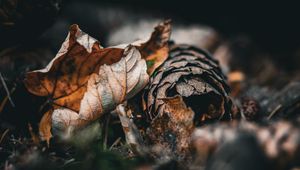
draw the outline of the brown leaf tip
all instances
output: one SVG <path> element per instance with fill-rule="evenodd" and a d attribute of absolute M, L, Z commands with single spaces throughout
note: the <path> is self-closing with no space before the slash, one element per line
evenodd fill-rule
<path fill-rule="evenodd" d="M 75 35 L 80 29 L 78 25 L 76 24 L 72 24 L 69 29 L 69 31 L 71 35 Z"/>
<path fill-rule="evenodd" d="M 163 100 L 166 105 L 165 106 L 165 111 L 166 111 L 170 114 L 172 114 L 171 119 L 173 119 L 174 122 L 184 122 L 191 123 L 193 122 L 194 114 L 195 114 L 193 110 L 185 104 L 185 103 L 182 97 L 178 95 L 177 95 L 173 97 L 164 98 L 160 99 Z"/>
<path fill-rule="evenodd" d="M 160 41 L 156 41 L 157 45 L 161 47 L 167 44 L 170 38 L 171 34 L 171 20 L 169 19 L 161 23 L 157 26 L 155 28 L 155 32 L 153 33 L 154 35 L 157 31 L 157 33 L 159 36 L 158 40 Z"/>

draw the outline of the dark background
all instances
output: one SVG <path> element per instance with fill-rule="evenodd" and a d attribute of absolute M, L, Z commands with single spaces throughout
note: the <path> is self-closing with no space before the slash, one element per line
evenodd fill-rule
<path fill-rule="evenodd" d="M 258 44 L 264 48 L 277 51 L 293 50 L 299 46 L 300 30 L 299 18 L 300 14 L 299 9 L 297 9 L 297 4 L 293 4 L 288 2 L 262 1 L 252 1 L 248 2 L 244 1 L 235 2 L 221 1 L 182 0 L 181 1 L 175 0 L 153 0 L 149 1 L 141 0 L 104 0 L 105 3 L 113 4 L 126 7 L 138 11 L 143 9 L 163 12 L 171 16 L 181 17 L 186 22 L 196 22 L 210 25 L 228 36 L 241 33 L 246 34 L 254 38 Z"/>
<path fill-rule="evenodd" d="M 55 55 L 67 35 L 68 27 L 72 24 L 78 24 L 80 28 L 93 37 L 100 41 L 103 46 L 108 46 L 106 39 L 116 30 L 122 26 L 129 25 L 134 28 L 138 21 L 151 21 L 151 18 L 162 20 L 171 18 L 174 23 L 186 26 L 194 24 L 197 25 L 209 25 L 219 33 L 224 41 L 232 44 L 234 56 L 239 60 L 236 65 L 248 71 L 247 64 L 257 65 L 259 59 L 269 57 L 278 69 L 294 71 L 298 69 L 300 62 L 300 29 L 299 18 L 300 14 L 297 4 L 269 1 L 234 2 L 222 1 L 180 0 L 43 0 L 0 0 L 1 9 L 6 9 L 12 13 L 11 17 L 9 21 L 15 23 L 12 27 L 0 26 L 0 50 L 3 57 L 8 56 L 7 61 L 2 57 L 0 66 L 0 71 L 4 72 L 6 77 L 13 70 L 24 68 L 31 70 L 44 67 Z M 15 49 L 17 54 L 2 54 L 16 47 L 20 49 Z M 34 57 L 30 55 L 25 54 L 25 52 L 33 53 Z M 10 2 L 18 2 L 11 6 Z M 14 63 L 11 67 L 9 63 Z"/>

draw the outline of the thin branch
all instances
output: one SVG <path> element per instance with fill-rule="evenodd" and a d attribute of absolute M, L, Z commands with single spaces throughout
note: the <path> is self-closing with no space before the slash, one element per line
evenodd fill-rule
<path fill-rule="evenodd" d="M 116 139 L 114 143 L 110 146 L 109 150 L 113 150 L 111 149 L 120 142 L 121 138 L 122 137 L 120 137 Z"/>
<path fill-rule="evenodd" d="M 281 109 L 282 105 L 281 104 L 277 106 L 270 114 L 267 119 L 269 120 Z"/>
<path fill-rule="evenodd" d="M 11 96 L 10 95 L 10 93 L 7 86 L 5 81 L 0 71 L 0 78 L 4 88 L 7 94 L 8 100 L 9 100 L 12 107 L 15 107 L 14 101 L 13 103 Z"/>
<path fill-rule="evenodd" d="M 142 154 L 144 153 L 143 149 L 144 149 L 143 145 L 143 141 L 140 133 L 133 121 L 127 116 L 126 105 L 126 101 L 125 104 L 121 104 L 117 106 L 116 111 L 117 112 L 122 125 L 123 129 L 126 139 L 127 144 L 130 146 L 132 151 L 137 154 Z M 132 110 L 127 110 L 130 111 Z"/>
<path fill-rule="evenodd" d="M 2 135 L 1 134 L 0 143 L 1 144 L 4 138 L 9 131 L 9 129 L 6 129 Z"/>
<path fill-rule="evenodd" d="M 108 135 L 109 131 L 108 133 L 109 128 L 110 116 L 110 115 L 109 113 L 105 122 L 105 127 L 104 136 L 103 147 L 105 151 L 107 148 Z"/>

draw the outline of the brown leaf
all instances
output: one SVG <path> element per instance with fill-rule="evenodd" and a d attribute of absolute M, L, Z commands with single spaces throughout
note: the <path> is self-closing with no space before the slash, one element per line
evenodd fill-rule
<path fill-rule="evenodd" d="M 165 61 L 168 56 L 169 49 L 168 44 L 171 32 L 171 20 L 167 20 L 157 26 L 148 41 L 144 43 L 142 43 L 140 47 L 137 47 L 140 49 L 142 56 L 146 56 L 145 58 L 147 62 L 152 62 L 152 64 L 148 68 L 147 72 L 148 72 L 150 76 L 155 70 L 158 67 Z"/>
<path fill-rule="evenodd" d="M 54 128 L 62 129 L 71 128 L 77 128 L 83 126 L 92 121 L 97 119 L 106 113 L 115 109 L 117 105 L 123 103 L 127 98 L 131 98 L 133 96 L 138 92 L 148 83 L 149 77 L 147 73 L 146 61 L 142 59 L 140 54 L 138 50 L 132 46 L 127 47 L 123 54 L 127 56 L 122 57 L 120 61 L 114 64 L 110 65 L 105 65 L 101 66 L 98 74 L 92 74 L 88 82 L 87 90 L 84 94 L 80 104 L 80 109 L 78 114 L 70 109 L 58 109 L 54 110 L 52 118 L 52 124 Z"/>
<path fill-rule="evenodd" d="M 47 96 L 52 107 L 52 109 L 61 114 L 68 113 L 63 117 L 69 117 L 62 120 L 72 119 L 76 117 L 73 112 L 82 119 L 76 123 L 85 124 L 89 121 L 97 119 L 100 115 L 113 108 L 118 103 L 134 95 L 143 86 L 144 82 L 139 81 L 148 81 L 141 76 L 132 72 L 133 70 L 139 73 L 147 69 L 145 60 L 151 60 L 154 64 L 148 68 L 148 72 L 161 64 L 167 56 L 166 53 L 168 48 L 167 41 L 170 35 L 170 22 L 165 22 L 157 27 L 149 40 L 143 43 L 137 42 L 133 43 L 133 46 L 123 45 L 105 48 L 101 47 L 98 41 L 81 31 L 77 25 L 71 25 L 69 34 L 55 58 L 50 62 L 46 68 L 27 73 L 24 83 L 29 91 L 34 94 L 40 96 Z M 97 100 L 101 100 L 101 107 L 94 105 Z M 139 72 L 134 66 L 139 65 Z M 92 104 L 94 109 L 86 106 Z M 143 60 L 145 64 L 141 64 L 139 60 Z M 48 134 L 48 132 L 41 132 L 41 134 Z M 100 86 L 99 92 L 95 93 Z M 121 71 L 119 66 L 123 66 Z M 109 97 L 114 99 L 108 100 Z M 42 122 L 40 126 L 44 126 Z M 130 70 L 132 68 L 136 69 Z"/>
<path fill-rule="evenodd" d="M 190 126 L 194 125 L 193 124 L 194 113 L 192 109 L 187 107 L 182 98 L 183 97 L 177 96 L 174 97 L 161 99 L 166 103 L 165 112 L 166 112 L 172 115 L 171 117 L 170 115 L 171 121 L 176 122 L 180 122 Z"/>
<path fill-rule="evenodd" d="M 117 62 L 122 56 L 123 50 L 118 48 L 111 48 L 103 49 L 96 40 L 80 30 L 77 25 L 72 25 L 68 36 L 55 58 L 50 62 L 46 68 L 27 73 L 25 80 L 25 84 L 28 90 L 32 93 L 39 96 L 48 96 L 53 100 L 52 103 L 55 108 L 60 107 L 65 107 L 79 112 L 79 103 L 86 89 L 86 84 L 91 74 L 98 71 L 100 65 L 107 64 L 111 64 Z"/>
<path fill-rule="evenodd" d="M 172 157 L 175 155 L 182 158 L 186 158 L 189 154 L 189 142 L 190 136 L 194 128 L 193 120 L 195 115 L 194 111 L 190 108 L 187 107 L 183 100 L 181 96 L 177 96 L 173 97 L 161 99 L 165 102 L 165 107 L 162 113 L 156 117 L 151 123 L 149 127 L 146 132 L 149 142 L 163 148 L 167 151 L 169 150 L 172 155 L 168 155 Z"/>
<path fill-rule="evenodd" d="M 42 118 L 39 125 L 39 131 L 41 139 L 47 141 L 48 146 L 49 146 L 50 138 L 52 137 L 51 130 L 51 120 L 52 122 L 51 116 L 51 112 L 53 111 L 49 111 L 45 113 Z"/>

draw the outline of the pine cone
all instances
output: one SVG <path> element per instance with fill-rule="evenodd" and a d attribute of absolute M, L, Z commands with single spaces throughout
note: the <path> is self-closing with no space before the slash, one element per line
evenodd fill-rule
<path fill-rule="evenodd" d="M 229 88 L 225 81 L 225 77 L 222 73 L 217 61 L 212 58 L 208 53 L 192 46 L 180 45 L 176 46 L 173 46 L 170 51 L 169 57 L 165 63 L 159 68 L 156 71 L 151 78 L 149 83 L 144 92 L 143 97 L 143 106 L 147 116 L 147 121 L 150 122 L 159 115 L 163 115 L 165 107 L 165 102 L 161 99 L 173 97 L 177 95 L 182 96 L 184 101 L 187 106 L 192 108 L 195 113 L 194 122 L 197 125 L 201 125 L 215 120 L 226 119 L 231 119 L 230 111 L 231 109 L 231 101 L 228 95 L 229 91 Z"/>
<path fill-rule="evenodd" d="M 54 22 L 54 20 L 58 14 L 59 8 L 60 10 L 61 0 L 4 0 L 0 0 L 0 35 L 1 39 L 0 43 L 0 47 L 6 47 L 15 43 L 31 40 L 39 35 Z"/>
<path fill-rule="evenodd" d="M 231 119 L 231 115 L 232 103 L 228 95 L 229 88 L 225 81 L 225 77 L 222 73 L 217 62 L 206 52 L 192 46 L 182 45 L 175 45 L 170 48 L 169 57 L 165 63 L 155 71 L 144 91 L 142 100 L 145 113 L 147 121 L 146 126 L 145 137 L 145 141 L 159 149 L 154 149 L 152 154 L 156 159 L 166 161 L 165 158 L 172 158 L 185 163 L 191 161 L 190 145 L 189 140 L 195 126 L 199 126 L 211 122 L 219 120 L 227 120 Z"/>

